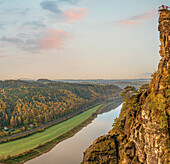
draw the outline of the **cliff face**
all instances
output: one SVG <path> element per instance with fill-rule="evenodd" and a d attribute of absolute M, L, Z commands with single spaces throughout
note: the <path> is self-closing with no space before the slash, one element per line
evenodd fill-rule
<path fill-rule="evenodd" d="M 112 164 L 116 163 L 129 164 L 133 163 L 135 164 L 139 163 L 156 164 L 168 164 L 169 137 L 168 128 L 169 130 L 170 100 L 170 76 L 169 78 L 170 70 L 170 10 L 165 10 L 160 12 L 159 23 L 158 29 L 160 33 L 160 40 L 161 44 L 160 49 L 160 54 L 162 58 L 159 64 L 157 72 L 153 76 L 150 85 L 144 85 L 137 91 L 132 87 L 127 87 L 124 93 L 124 103 L 119 118 L 115 120 L 114 127 L 109 133 L 109 134 L 98 138 L 85 152 L 83 162 L 84 164 L 95 163 L 107 163 Z"/>

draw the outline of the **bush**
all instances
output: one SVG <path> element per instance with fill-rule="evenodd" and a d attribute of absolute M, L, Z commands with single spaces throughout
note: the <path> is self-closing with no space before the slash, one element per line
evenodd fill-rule
<path fill-rule="evenodd" d="M 0 161 L 4 161 L 5 157 L 4 159 L 4 156 L 0 155 Z"/>
<path fill-rule="evenodd" d="M 7 154 L 6 158 L 9 159 L 10 158 L 10 154 Z"/>

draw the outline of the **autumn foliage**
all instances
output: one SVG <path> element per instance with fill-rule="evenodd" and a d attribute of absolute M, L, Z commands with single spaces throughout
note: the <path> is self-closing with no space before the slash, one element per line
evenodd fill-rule
<path fill-rule="evenodd" d="M 61 117 L 77 111 L 85 107 L 87 107 L 96 103 L 104 100 L 110 97 L 118 96 L 121 90 L 121 89 L 113 85 L 99 85 L 85 84 L 67 83 L 55 82 L 46 84 L 38 82 L 33 82 L 17 81 L 12 80 L 8 81 L 0 81 L 0 127 L 2 130 L 5 126 L 13 128 L 18 128 L 23 129 L 23 127 L 28 127 L 28 125 L 33 124 L 34 126 L 38 126 L 49 122 Z"/>

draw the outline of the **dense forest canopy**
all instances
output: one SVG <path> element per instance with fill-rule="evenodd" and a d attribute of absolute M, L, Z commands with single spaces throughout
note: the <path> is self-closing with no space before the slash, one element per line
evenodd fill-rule
<path fill-rule="evenodd" d="M 17 128 L 27 126 L 31 124 L 38 126 L 49 122 L 61 117 L 77 111 L 81 109 L 113 97 L 119 97 L 121 90 L 120 88 L 114 85 L 83 84 L 72 83 L 54 82 L 44 83 L 36 81 L 30 82 L 18 80 L 9 80 L 5 81 L 0 81 L 0 129 L 2 130 L 5 126 L 13 128 Z"/>

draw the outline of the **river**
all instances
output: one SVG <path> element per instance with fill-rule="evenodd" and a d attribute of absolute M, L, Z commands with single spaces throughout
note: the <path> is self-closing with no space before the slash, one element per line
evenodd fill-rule
<path fill-rule="evenodd" d="M 98 137 L 108 133 L 108 132 L 111 128 L 115 118 L 118 117 L 121 110 L 122 104 L 114 109 L 108 112 L 101 114 L 100 114 L 89 124 L 85 127 L 83 128 L 73 136 L 61 142 L 48 152 L 42 155 L 27 162 L 25 163 L 28 164 L 79 164 L 82 162 L 83 158 L 83 152 L 92 144 L 94 140 L 98 138 Z"/>

